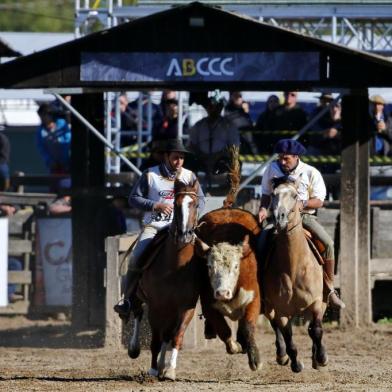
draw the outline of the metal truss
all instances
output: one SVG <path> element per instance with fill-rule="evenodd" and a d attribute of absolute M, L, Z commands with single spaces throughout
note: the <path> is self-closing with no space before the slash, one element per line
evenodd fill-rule
<path fill-rule="evenodd" d="M 392 0 L 363 0 L 359 1 L 341 0 L 328 1 L 290 0 L 229 1 L 217 0 L 213 1 L 203 0 L 204 3 L 220 7 L 225 10 L 249 16 L 255 19 L 272 25 L 286 28 L 327 41 L 362 50 L 376 52 L 385 56 L 392 55 Z M 121 23 L 192 2 L 181 0 L 135 0 L 133 5 L 123 5 L 123 0 L 75 0 L 75 36 L 79 37 L 100 29 L 113 27 Z M 121 133 L 120 126 L 120 115 L 118 101 L 119 94 L 107 92 L 105 96 L 106 117 L 105 134 L 107 140 L 119 150 Z M 107 153 L 106 168 L 107 173 L 118 173 L 120 169 L 120 161 L 118 157 L 111 157 Z M 142 137 L 148 140 L 152 134 L 142 130 L 141 125 L 138 134 L 138 141 L 141 145 Z M 139 103 L 139 118 L 141 118 L 143 109 Z"/>
<path fill-rule="evenodd" d="M 226 10 L 246 15 L 273 25 L 284 27 L 318 38 L 362 50 L 392 53 L 392 1 L 374 0 L 370 1 L 336 1 L 332 4 L 326 1 L 283 1 L 277 0 L 263 1 L 222 1 L 216 0 L 203 2 L 218 6 Z M 145 0 L 135 1 L 135 5 L 129 6 L 124 6 L 122 0 L 108 0 L 104 1 L 75 0 L 75 36 L 85 35 L 90 32 L 91 28 L 97 28 L 97 24 L 104 28 L 109 28 L 118 24 L 180 5 L 190 3 L 190 1 L 163 1 Z"/>

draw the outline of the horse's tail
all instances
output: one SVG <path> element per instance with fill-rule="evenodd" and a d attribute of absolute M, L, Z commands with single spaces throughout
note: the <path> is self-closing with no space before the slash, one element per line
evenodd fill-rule
<path fill-rule="evenodd" d="M 231 208 L 234 204 L 236 200 L 240 185 L 241 171 L 239 156 L 239 146 L 232 145 L 228 147 L 227 146 L 227 150 L 230 158 L 229 163 L 229 168 L 228 179 L 230 187 L 229 191 L 223 203 L 224 208 Z"/>

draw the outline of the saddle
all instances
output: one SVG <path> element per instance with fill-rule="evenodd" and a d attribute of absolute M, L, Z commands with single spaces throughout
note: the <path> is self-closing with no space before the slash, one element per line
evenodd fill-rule
<path fill-rule="evenodd" d="M 165 242 L 169 234 L 169 226 L 159 231 L 140 257 L 143 260 L 140 265 L 142 266 L 141 271 L 143 271 L 150 267 L 156 256 L 161 250 L 162 246 Z M 136 244 L 139 238 L 137 238 L 130 246 L 124 255 L 122 263 L 131 255 L 132 251 Z"/>
<path fill-rule="evenodd" d="M 157 255 L 161 252 L 163 245 L 166 241 L 169 235 L 169 227 L 166 227 L 158 232 L 154 238 L 144 251 L 140 257 L 143 259 L 142 264 L 142 269 L 143 271 L 149 268 L 155 259 Z"/>
<path fill-rule="evenodd" d="M 309 231 L 305 229 L 303 229 L 305 236 L 312 251 L 314 255 L 318 261 L 320 265 L 324 265 L 324 260 L 322 256 L 325 250 L 325 247 L 323 243 Z"/>

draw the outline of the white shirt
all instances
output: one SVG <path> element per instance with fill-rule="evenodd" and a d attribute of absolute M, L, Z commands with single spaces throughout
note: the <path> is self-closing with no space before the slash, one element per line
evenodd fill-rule
<path fill-rule="evenodd" d="M 289 175 L 296 180 L 300 179 L 298 189 L 299 199 L 303 201 L 315 198 L 324 201 L 326 194 L 326 187 L 321 174 L 317 169 L 299 160 L 297 167 Z M 261 186 L 262 190 L 262 194 L 270 196 L 273 190 L 272 183 L 272 179 L 286 175 L 281 169 L 277 161 L 273 161 L 267 168 L 262 178 L 262 182 Z M 316 210 L 306 210 L 307 213 L 314 214 Z"/>
<path fill-rule="evenodd" d="M 149 188 L 148 199 L 157 202 L 174 205 L 174 180 L 169 179 L 162 176 L 159 169 L 159 166 L 154 166 L 148 170 L 147 176 Z M 144 213 L 143 223 L 159 228 L 163 228 L 171 223 L 173 218 L 173 211 L 169 216 L 156 211 L 148 211 Z M 177 177 L 185 184 L 190 184 L 194 179 L 194 175 L 192 171 L 182 168 L 179 176 Z"/>

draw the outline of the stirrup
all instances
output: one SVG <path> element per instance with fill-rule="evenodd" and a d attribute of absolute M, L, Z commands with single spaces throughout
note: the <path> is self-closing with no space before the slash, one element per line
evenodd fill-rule
<path fill-rule="evenodd" d="M 344 309 L 346 306 L 342 300 L 340 299 L 338 294 L 336 290 L 335 289 L 331 289 L 327 296 L 326 302 L 330 305 L 334 305 L 334 306 L 339 308 Z M 332 303 L 331 304 L 330 297 L 334 294 L 336 298 L 334 302 Z"/>
<path fill-rule="evenodd" d="M 120 304 L 121 301 L 114 306 L 114 311 L 119 314 L 120 318 L 125 320 L 129 319 L 130 314 L 131 310 L 131 304 L 129 300 L 130 299 L 123 299 L 122 302 L 122 304 Z"/>

